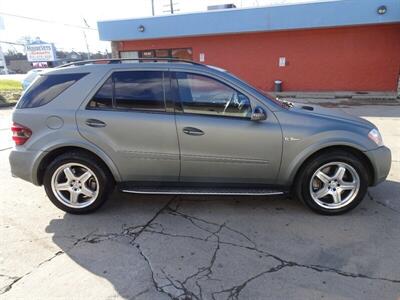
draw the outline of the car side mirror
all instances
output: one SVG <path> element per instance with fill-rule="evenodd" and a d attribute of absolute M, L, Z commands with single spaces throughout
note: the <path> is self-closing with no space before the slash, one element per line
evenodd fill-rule
<path fill-rule="evenodd" d="M 262 107 L 258 106 L 252 111 L 251 118 L 251 120 L 255 121 L 259 121 L 266 120 L 267 116 L 265 111 Z"/>

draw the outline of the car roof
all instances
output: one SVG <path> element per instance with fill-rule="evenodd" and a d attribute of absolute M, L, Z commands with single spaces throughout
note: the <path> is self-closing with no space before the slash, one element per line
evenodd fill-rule
<path fill-rule="evenodd" d="M 167 59 L 157 59 L 157 61 L 144 59 L 137 59 L 133 60 L 129 59 L 120 59 L 98 60 L 78 61 L 80 62 L 71 63 L 57 67 L 46 73 L 47 74 L 64 74 L 82 72 L 93 73 L 97 72 L 101 73 L 105 73 L 110 70 L 114 70 L 141 69 L 139 70 L 147 69 L 168 70 L 170 69 L 190 71 L 196 71 L 207 72 L 221 75 L 221 74 L 230 74 L 225 70 L 220 68 L 186 60 L 181 60 L 173 59 L 170 61 Z"/>

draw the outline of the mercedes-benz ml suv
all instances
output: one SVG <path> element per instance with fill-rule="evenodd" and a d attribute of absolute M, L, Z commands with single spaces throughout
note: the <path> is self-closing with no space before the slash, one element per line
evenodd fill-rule
<path fill-rule="evenodd" d="M 384 146 L 378 129 L 368 121 L 350 115 L 319 107 L 298 105 L 278 100 L 265 94 L 225 71 L 217 68 L 186 61 L 167 60 L 162 63 L 141 60 L 137 63 L 128 63 L 122 60 L 106 60 L 80 62 L 41 73 L 22 96 L 13 113 L 12 136 L 16 145 L 9 156 L 13 175 L 38 185 L 43 185 L 50 200 L 59 208 L 70 213 L 87 213 L 101 207 L 115 186 L 123 192 L 145 194 L 283 195 L 290 193 L 315 211 L 324 214 L 338 214 L 352 209 L 362 201 L 368 187 L 386 179 L 391 163 L 391 151 Z"/>

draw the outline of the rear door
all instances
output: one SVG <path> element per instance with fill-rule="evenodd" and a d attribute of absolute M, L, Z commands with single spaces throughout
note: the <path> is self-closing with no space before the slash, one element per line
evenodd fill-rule
<path fill-rule="evenodd" d="M 169 87 L 170 82 L 162 70 L 134 70 L 124 71 L 115 71 L 100 83 L 97 90 L 86 103 L 77 113 L 77 122 L 80 133 L 89 141 L 101 148 L 116 164 L 124 181 L 177 181 L 179 177 L 179 171 L 180 167 L 178 142 L 174 115 L 165 99 L 165 92 Z"/>
<path fill-rule="evenodd" d="M 263 108 L 267 114 L 267 119 L 263 121 L 254 121 L 250 119 L 252 110 L 257 106 L 263 106 L 260 102 L 226 82 L 203 74 L 180 72 L 172 72 L 172 84 L 176 92 L 174 97 L 177 101 L 176 121 L 181 153 L 181 181 L 188 182 L 198 181 L 202 182 L 274 184 L 276 179 L 280 165 L 282 149 L 282 135 L 280 126 L 274 114 L 264 106 Z"/>

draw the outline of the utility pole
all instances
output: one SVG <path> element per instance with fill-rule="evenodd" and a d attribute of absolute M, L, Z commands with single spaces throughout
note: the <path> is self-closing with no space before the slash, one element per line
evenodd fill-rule
<path fill-rule="evenodd" d="M 89 44 L 88 43 L 86 34 L 85 29 L 83 29 L 83 33 L 86 46 L 87 52 L 87 59 L 89 60 L 91 59 L 90 56 Z M 82 18 L 84 23 L 87 28 L 91 28 L 90 27 L 87 22 L 85 18 L 83 16 Z"/>
<path fill-rule="evenodd" d="M 152 16 L 156 15 L 155 14 L 154 5 L 154 0 L 151 0 L 152 12 Z"/>
<path fill-rule="evenodd" d="M 83 34 L 87 50 L 87 59 L 90 60 L 90 52 L 88 43 L 87 38 L 85 31 L 86 30 L 83 30 Z"/>
<path fill-rule="evenodd" d="M 170 8 L 171 14 L 174 14 L 173 1 L 174 0 L 170 0 Z"/>

